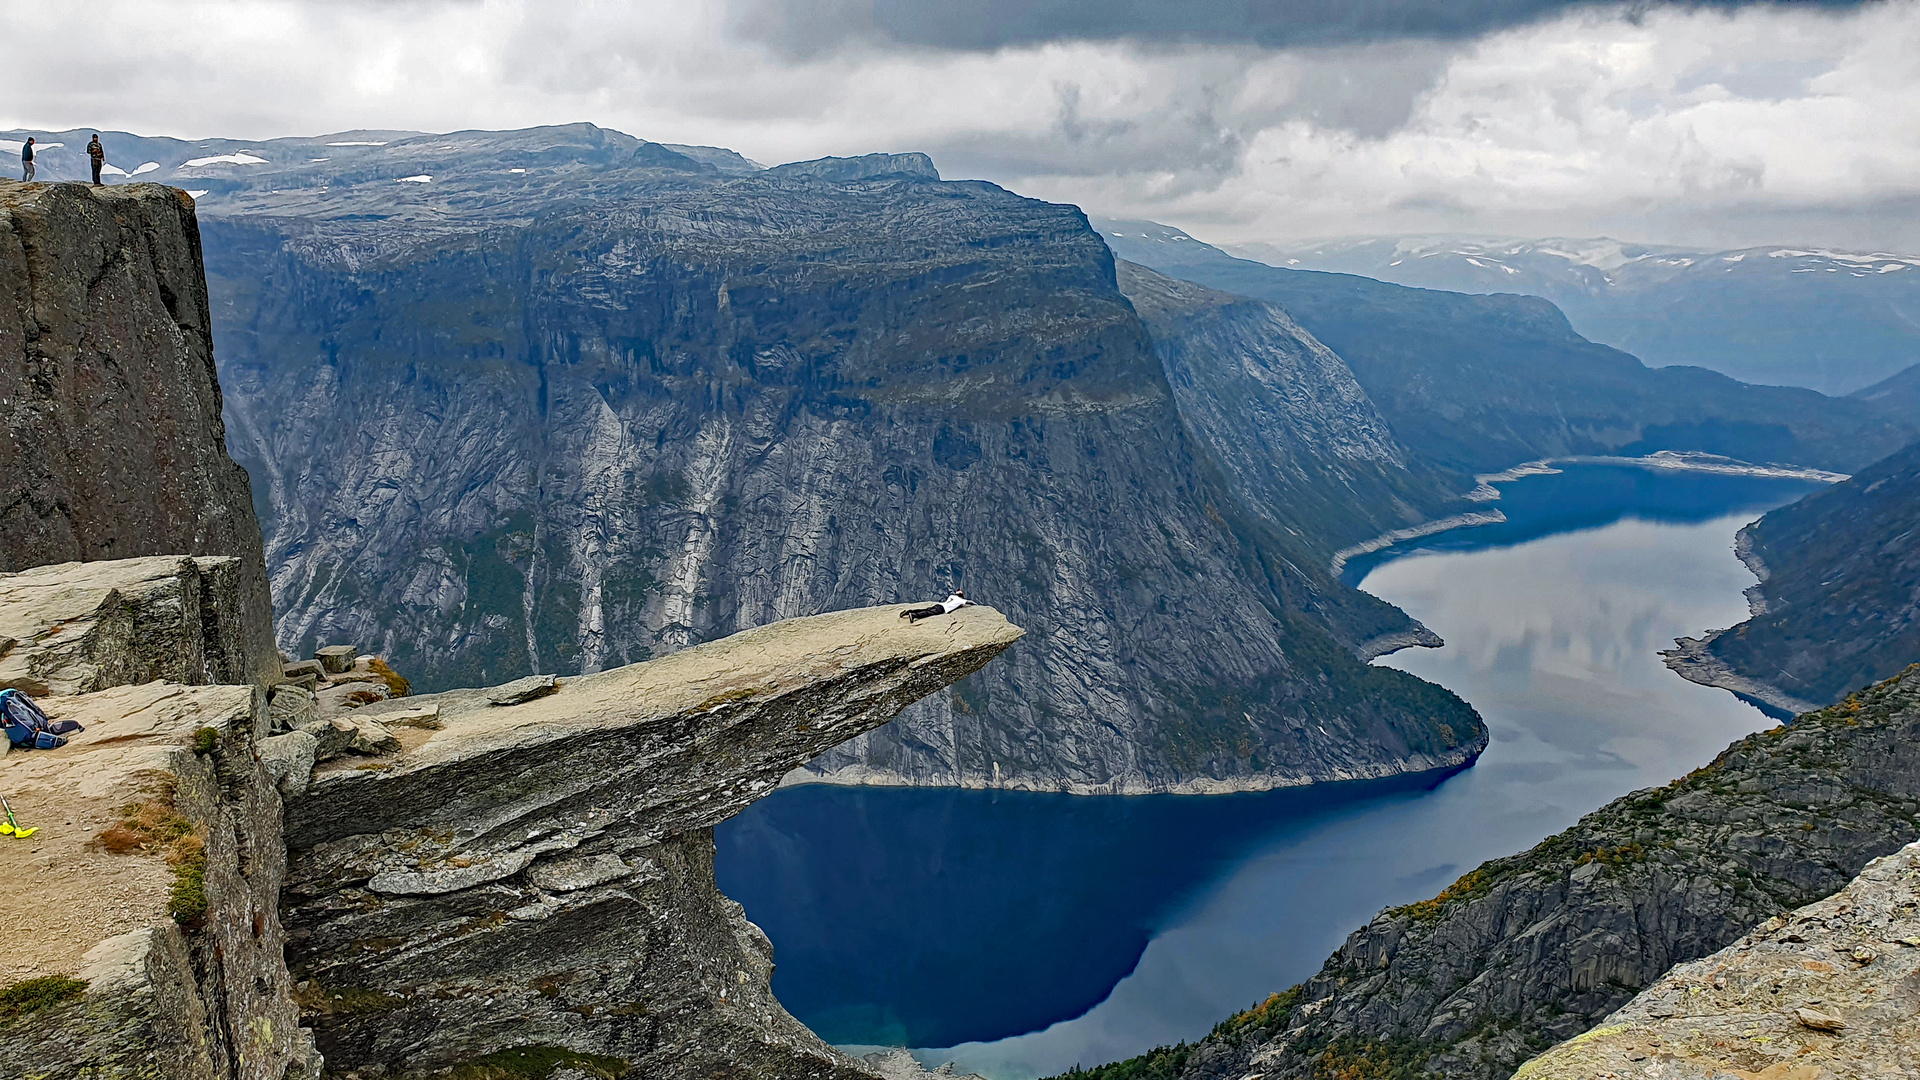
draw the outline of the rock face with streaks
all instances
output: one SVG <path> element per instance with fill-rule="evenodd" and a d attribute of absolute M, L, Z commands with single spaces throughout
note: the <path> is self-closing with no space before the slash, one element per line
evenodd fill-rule
<path fill-rule="evenodd" d="M 1920 839 L 1920 664 L 1898 676 L 1786 725 L 1738 740 L 1709 765 L 1667 786 L 1626 795 L 1527 852 L 1484 864 L 1429 901 L 1383 912 L 1358 932 L 1308 981 L 1222 1023 L 1206 1039 L 1091 1072 L 1094 1078 L 1150 1075 L 1193 1080 L 1232 1080 L 1262 1072 L 1271 1080 L 1349 1075 L 1417 1075 L 1427 1070 L 1455 1078 L 1505 1078 L 1530 1057 L 1597 1024 L 1678 964 L 1708 956 L 1768 920 L 1838 891 L 1870 861 Z"/>
<path fill-rule="evenodd" d="M 1819 1080 L 1830 1077 L 1909 1077 L 1920 1072 L 1920 843 L 1873 861 L 1852 883 L 1831 897 L 1772 919 L 1721 952 L 1675 968 L 1598 1026 L 1524 1065 L 1515 1080 L 1586 1080 L 1607 1075 L 1622 1080 L 1708 1080 L 1728 1076 L 1772 1080 Z"/>
<path fill-rule="evenodd" d="M 247 474 L 228 457 L 198 230 L 192 202 L 180 192 L 150 184 L 98 189 L 75 184 L 9 184 L 0 193 L 0 484 L 0 570 L 14 571 L 49 563 L 167 555 L 230 556 L 240 559 L 237 586 L 249 635 L 238 643 L 250 678 L 276 679 L 278 667 L 260 534 Z"/>
<path fill-rule="evenodd" d="M 1331 493 L 1278 524 L 1258 515 L 1187 427 L 1148 329 L 1118 286 L 1110 253 L 1079 212 L 974 182 L 942 182 L 917 155 L 831 161 L 735 175 L 617 133 L 572 128 L 420 138 L 318 164 L 276 161 L 238 171 L 206 227 L 236 451 L 268 493 L 268 554 L 289 652 L 348 639 L 388 656 L 424 690 L 595 670 L 654 657 L 772 620 L 868 604 L 938 597 L 959 585 L 1033 631 L 1019 654 L 813 762 L 804 778 L 1098 792 L 1235 790 L 1460 767 L 1485 745 L 1481 720 L 1451 693 L 1355 658 L 1361 642 L 1414 629 L 1407 616 L 1329 578 L 1325 553 L 1373 534 L 1372 522 L 1317 519 Z M 1395 452 L 1322 351 L 1267 371 L 1269 399 L 1352 411 L 1313 422 L 1358 436 L 1328 452 L 1391 487 Z M 1306 433 L 1296 488 L 1337 481 Z M 403 160 L 430 185 L 363 171 L 371 159 Z M 1417 483 L 1384 517 L 1418 513 Z"/>
<path fill-rule="evenodd" d="M 288 958 L 330 1071 L 343 1076 L 429 1071 L 536 1044 L 613 1060 L 647 1077 L 866 1077 L 866 1068 L 827 1047 L 783 1010 L 770 993 L 771 946 L 714 884 L 712 828 L 779 784 L 784 775 L 827 747 L 885 723 L 907 705 L 974 672 L 1022 635 L 997 612 L 981 606 L 910 626 L 889 606 L 779 622 L 643 664 L 562 680 L 549 694 L 515 701 L 478 689 L 366 706 L 355 720 L 434 707 L 433 726 L 404 728 L 392 753 L 322 764 L 288 801 Z"/>

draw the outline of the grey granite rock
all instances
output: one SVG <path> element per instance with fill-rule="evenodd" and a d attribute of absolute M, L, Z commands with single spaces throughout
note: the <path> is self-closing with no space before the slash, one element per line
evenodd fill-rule
<path fill-rule="evenodd" d="M 1592 1029 L 1519 1068 L 1514 1080 L 1712 1080 L 1726 1076 L 1772 1080 L 1920 1077 L 1920 843 L 1871 862 L 1855 880 L 1832 897 L 1768 920 L 1745 937 L 1711 956 L 1676 967 Z"/>
<path fill-rule="evenodd" d="M 488 695 L 488 704 L 495 706 L 514 706 L 545 696 L 557 688 L 556 678 L 552 675 L 537 675 L 523 678 L 493 689 Z"/>
<path fill-rule="evenodd" d="M 886 722 L 903 707 L 979 669 L 1021 635 L 997 612 L 981 606 L 909 627 L 887 606 L 770 624 L 654 661 L 570 679 L 545 696 L 506 709 L 491 705 L 491 690 L 452 691 L 408 704 L 437 706 L 441 727 L 369 771 L 345 760 L 320 766 L 304 795 L 287 804 L 290 880 L 282 905 L 292 936 L 287 952 L 329 1069 L 344 1075 L 434 1071 L 515 1046 L 542 1044 L 616 1058 L 647 1078 L 770 1077 L 868 1078 L 867 1069 L 832 1050 L 786 1014 L 770 993 L 771 947 L 713 883 L 711 828 L 777 786 L 781 777 L 818 750 Z"/>
<path fill-rule="evenodd" d="M 0 445 L 0 571 L 45 564 L 149 556 L 230 556 L 240 559 L 233 588 L 243 635 L 234 642 L 248 681 L 272 681 L 278 668 L 266 574 L 248 476 L 228 455 L 197 222 L 192 200 L 177 190 L 146 184 L 92 188 L 75 184 L 10 184 L 0 191 L 0 425 L 7 433 Z"/>
<path fill-rule="evenodd" d="M 278 790 L 286 797 L 303 793 L 319 758 L 320 739 L 310 731 L 298 730 L 264 739 L 259 745 L 260 761 Z"/>
<path fill-rule="evenodd" d="M 169 556 L 48 565 L 0 575 L 0 683 L 38 695 L 86 693 L 115 686 L 161 679 L 187 684 L 247 681 L 243 599 L 238 590 L 239 558 Z"/>
<path fill-rule="evenodd" d="M 353 668 L 355 660 L 358 655 L 358 649 L 351 645 L 328 645 L 316 650 L 314 658 L 319 664 L 324 674 L 336 674 L 346 672 Z"/>

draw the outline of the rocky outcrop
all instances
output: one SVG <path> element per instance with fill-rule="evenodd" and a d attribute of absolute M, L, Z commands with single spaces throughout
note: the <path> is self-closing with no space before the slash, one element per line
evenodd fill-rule
<path fill-rule="evenodd" d="M 1827 489 L 1769 513 L 1741 531 L 1736 548 L 1762 581 L 1749 590 L 1752 618 L 1699 639 L 1682 638 L 1666 656 L 1669 667 L 1692 681 L 1724 688 L 1776 709 L 1810 708 L 1836 701 L 1852 690 L 1888 676 L 1920 659 L 1920 442 Z"/>
<path fill-rule="evenodd" d="M 1639 791 L 1617 800 L 1525 853 L 1483 864 L 1431 900 L 1384 912 L 1352 935 L 1314 978 L 1222 1023 L 1206 1039 L 1091 1072 L 1097 1077 L 1161 1075 L 1189 1080 L 1233 1080 L 1260 1072 L 1272 1080 L 1340 1075 L 1415 1075 L 1428 1070 L 1456 1078 L 1500 1078 L 1554 1043 L 1591 1028 L 1677 964 L 1710 955 L 1764 921 L 1838 891 L 1868 863 L 1920 838 L 1920 664 L 1835 706 L 1736 742 L 1709 765 L 1663 788 Z"/>
<path fill-rule="evenodd" d="M 51 565 L 0 575 L 0 684 L 40 696 L 83 694 L 111 687 L 160 680 L 183 684 L 247 683 L 253 672 L 247 652 L 248 599 L 244 594 L 241 560 L 232 556 L 189 558 L 178 556 Z"/>
<path fill-rule="evenodd" d="M 424 1074 L 467 1062 L 481 1069 L 531 1061 L 630 1075 L 870 1078 L 867 1068 L 822 1044 L 771 997 L 772 946 L 714 886 L 712 830 L 824 748 L 885 723 L 907 705 L 977 671 L 1023 633 L 985 606 L 908 625 L 891 606 L 774 623 L 644 664 L 559 681 L 546 675 L 495 688 L 368 701 L 344 717 L 309 719 L 287 734 L 268 734 L 283 716 L 259 685 L 185 686 L 162 679 L 40 698 L 51 715 L 85 725 L 66 747 L 0 755 L 0 785 L 33 835 L 0 846 L 9 900 L 37 917 L 0 930 L 0 1075 L 56 1080 L 117 1076 L 178 1080 L 268 1080 L 316 1076 L 325 1052 L 330 1076 Z M 177 617 L 196 561 L 147 559 L 50 567 L 0 580 L 0 613 L 24 610 L 89 642 L 103 634 L 103 594 L 146 613 L 136 651 L 168 659 L 192 653 L 212 623 Z M 98 683 L 134 669 L 72 660 L 54 667 L 62 687 Z M 355 655 L 341 685 L 380 668 Z"/>
<path fill-rule="evenodd" d="M 162 1080 L 271 1080 L 318 1076 L 319 1060 L 301 1026 L 285 964 L 278 904 L 284 873 L 280 799 L 255 754 L 266 716 L 264 691 L 252 686 L 186 686 L 157 681 L 40 701 L 52 716 L 82 723 L 87 729 L 62 750 L 15 752 L 0 757 L 0 786 L 34 836 L 0 846 L 0 879 L 7 881 L 7 903 L 30 916 L 9 921 L 0 958 L 0 987 L 29 979 L 67 979 L 65 995 L 40 1011 L 0 1020 L 0 1075 L 51 1080 L 116 1077 Z"/>
<path fill-rule="evenodd" d="M 1481 720 L 1451 693 L 1354 658 L 1357 641 L 1411 629 L 1410 619 L 1328 577 L 1314 511 L 1287 520 L 1307 543 L 1253 517 L 1187 430 L 1147 328 L 1117 285 L 1112 257 L 1080 213 L 975 182 L 941 182 L 909 160 L 791 166 L 740 176 L 667 169 L 614 133 L 568 129 L 415 139 L 317 164 L 273 161 L 236 176 L 207 225 L 236 453 L 263 481 L 272 509 L 267 547 L 289 652 L 346 639 L 389 657 L 422 691 L 600 669 L 655 657 L 771 620 L 969 590 L 1034 633 L 1017 655 L 817 759 L 799 779 L 1103 792 L 1239 790 L 1459 767 L 1484 746 Z M 1297 375 L 1321 402 L 1316 365 L 1274 369 L 1275 408 Z M 368 169 L 414 154 L 408 167 L 435 180 L 403 186 Z M 529 161 L 525 190 L 502 188 L 501 162 Z M 1388 472 L 1391 454 L 1355 466 Z"/>
<path fill-rule="evenodd" d="M 1820 1080 L 1824 1077 L 1899 1077 L 1920 1075 L 1920 922 L 1920 843 L 1870 863 L 1860 876 L 1834 896 L 1772 919 L 1727 948 L 1701 960 L 1678 966 L 1596 1027 L 1524 1065 L 1515 1080 L 1590 1080 L 1595 1077 L 1706 1080 L 1729 1076 L 1773 1080 Z"/>
<path fill-rule="evenodd" d="M 340 1074 L 425 1071 L 541 1043 L 620 1062 L 648 1077 L 869 1075 L 788 1016 L 770 993 L 771 946 L 714 885 L 712 827 L 778 785 L 782 776 L 828 746 L 886 723 L 906 705 L 979 669 L 1022 634 L 994 610 L 978 607 L 908 626 L 893 607 L 842 612 L 773 624 L 643 664 L 564 680 L 537 697 L 462 690 L 365 707 L 356 723 L 433 709 L 430 725 L 394 728 L 401 745 L 388 755 L 322 764 L 287 806 L 289 959 L 330 1070 Z"/>
<path fill-rule="evenodd" d="M 15 571 L 42 564 L 164 555 L 231 556 L 240 559 L 237 587 L 248 635 L 238 643 L 250 679 L 278 676 L 267 581 L 248 476 L 228 455 L 193 201 L 178 191 L 153 185 L 95 188 L 74 184 L 10 184 L 0 190 L 0 523 L 0 570 Z"/>

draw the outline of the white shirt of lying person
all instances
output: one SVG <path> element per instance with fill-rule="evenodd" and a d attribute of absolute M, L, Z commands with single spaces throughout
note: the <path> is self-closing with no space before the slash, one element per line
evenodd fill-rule
<path fill-rule="evenodd" d="M 956 591 L 940 603 L 944 613 L 949 614 L 961 607 L 972 605 L 972 602 Z"/>

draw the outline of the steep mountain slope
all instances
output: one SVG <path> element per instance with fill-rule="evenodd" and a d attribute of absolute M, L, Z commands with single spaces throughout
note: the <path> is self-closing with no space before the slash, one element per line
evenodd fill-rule
<path fill-rule="evenodd" d="M 1119 285 L 1149 327 L 1186 429 L 1226 478 L 1235 506 L 1249 527 L 1272 538 L 1268 546 L 1314 567 L 1329 565 L 1341 537 L 1362 540 L 1431 519 L 1460 500 L 1449 485 L 1459 480 L 1410 459 L 1343 361 L 1275 307 L 1162 275 L 1136 264 L 1119 263 Z M 1307 605 L 1370 655 L 1411 644 L 1439 644 L 1439 638 L 1419 626 L 1408 626 L 1366 593 L 1318 588 L 1305 596 Z M 1306 578 L 1295 568 L 1281 576 Z"/>
<path fill-rule="evenodd" d="M 1608 239 L 1526 239 L 1443 235 L 1338 239 L 1300 244 L 1250 244 L 1233 249 L 1238 254 L 1282 267 L 1349 273 L 1411 286 L 1471 293 L 1521 293 L 1555 302 L 1582 336 L 1634 354 L 1653 366 L 1702 366 L 1747 382 L 1808 387 L 1829 394 L 1847 394 L 1920 360 L 1920 257 L 1882 252 L 1847 252 L 1779 245 L 1720 251 L 1623 243 Z"/>
<path fill-rule="evenodd" d="M 1920 443 L 1866 468 L 1852 478 L 1767 514 L 1741 531 L 1737 548 L 1762 581 L 1748 592 L 1755 613 L 1746 622 L 1696 641 L 1686 638 L 1668 663 L 1686 677 L 1789 707 L 1798 702 L 1824 704 L 1920 660 Z"/>
<path fill-rule="evenodd" d="M 1865 415 L 1857 404 L 1794 388 L 1749 386 L 1700 368 L 1647 368 L 1631 356 L 1577 336 L 1553 305 L 1536 297 L 1463 294 L 1416 289 L 1348 275 L 1288 270 L 1236 258 L 1164 226 L 1137 222 L 1104 222 L 1100 230 L 1119 256 L 1216 289 L 1274 303 L 1344 359 L 1406 448 L 1442 466 L 1482 473 L 1541 458 L 1582 453 L 1648 453 L 1662 449 L 1700 451 L 1755 462 L 1787 462 L 1850 473 L 1920 436 L 1920 421 Z"/>
<path fill-rule="evenodd" d="M 1767 918 L 1836 892 L 1872 860 L 1920 838 L 1920 669 L 1919 665 L 1836 706 L 1735 742 L 1712 763 L 1668 785 L 1623 796 L 1525 853 L 1484 863 L 1431 900 L 1384 912 L 1353 935 L 1313 978 L 1223 1022 L 1197 1044 L 1172 1047 L 1084 1073 L 1093 1080 L 1213 1080 L 1420 1076 L 1432 1070 L 1455 1080 L 1501 1079 L 1546 1046 L 1588 1029 L 1676 964 L 1715 952 Z"/>
<path fill-rule="evenodd" d="M 1897 417 L 1920 416 L 1920 363 L 1916 363 L 1878 383 L 1853 393 L 1850 398 Z"/>
<path fill-rule="evenodd" d="M 1356 641 L 1414 627 L 1404 615 L 1340 586 L 1275 530 L 1248 519 L 1219 473 L 1189 440 L 1146 329 L 1116 286 L 1112 257 L 1078 212 L 978 183 L 939 182 L 923 155 L 831 160 L 731 177 L 659 145 L 578 126 L 546 132 L 466 133 L 386 146 L 398 161 L 321 176 L 322 164 L 259 165 L 208 206 L 207 246 L 236 450 L 269 494 L 268 553 L 290 647 L 335 637 L 379 644 L 426 689 L 632 662 L 784 616 L 937 596 L 956 584 L 1006 611 L 1033 635 L 1009 661 L 814 762 L 817 773 L 847 780 L 1129 791 L 1258 787 L 1461 765 L 1485 743 L 1479 718 L 1451 693 L 1353 659 Z M 432 168 L 432 182 L 403 183 L 385 173 Z"/>

